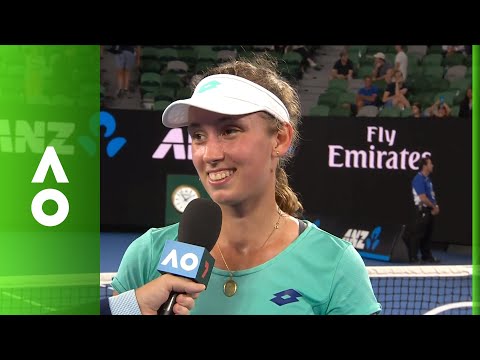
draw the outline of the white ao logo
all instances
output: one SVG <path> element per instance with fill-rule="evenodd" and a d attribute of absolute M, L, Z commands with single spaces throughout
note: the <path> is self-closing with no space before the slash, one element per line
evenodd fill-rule
<path fill-rule="evenodd" d="M 65 195 L 57 189 L 44 189 L 37 194 L 32 200 L 31 209 L 32 214 L 36 221 L 42 225 L 50 227 L 56 226 L 62 223 L 68 215 L 69 211 L 69 203 Z M 69 183 L 68 179 L 55 150 L 53 146 L 47 146 L 40 162 L 31 183 L 43 183 L 49 168 L 51 167 L 57 183 Z M 43 204 L 48 200 L 52 200 L 56 202 L 58 207 L 57 212 L 52 215 L 47 215 L 43 210 Z"/>

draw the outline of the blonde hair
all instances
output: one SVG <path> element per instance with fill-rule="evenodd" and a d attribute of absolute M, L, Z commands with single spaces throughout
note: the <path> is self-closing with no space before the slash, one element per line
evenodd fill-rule
<path fill-rule="evenodd" d="M 241 58 L 223 63 L 215 67 L 209 69 L 201 76 L 199 76 L 192 80 L 193 89 L 204 77 L 217 74 L 229 74 L 239 76 L 247 79 L 265 88 L 274 94 L 281 100 L 288 110 L 293 130 L 293 136 L 290 150 L 295 148 L 299 140 L 298 127 L 300 125 L 301 111 L 299 97 L 297 92 L 280 74 L 277 68 L 277 60 L 266 53 L 261 55 L 256 55 L 250 58 Z M 289 151 L 286 155 L 281 158 L 276 169 L 276 174 L 275 195 L 276 201 L 281 210 L 290 215 L 300 217 L 303 212 L 303 207 L 296 194 L 288 184 L 288 176 L 284 169 L 286 165 L 293 155 L 293 151 Z M 264 117 L 271 121 L 272 126 L 272 130 L 277 132 L 283 129 L 284 125 L 281 121 L 266 113 Z"/>

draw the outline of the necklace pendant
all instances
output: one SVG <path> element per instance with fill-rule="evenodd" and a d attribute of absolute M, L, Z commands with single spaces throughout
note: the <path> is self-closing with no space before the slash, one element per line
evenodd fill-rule
<path fill-rule="evenodd" d="M 238 289 L 237 283 L 231 278 L 229 278 L 225 283 L 223 288 L 224 292 L 224 293 L 227 297 L 231 297 L 232 296 L 237 292 L 237 287 Z"/>

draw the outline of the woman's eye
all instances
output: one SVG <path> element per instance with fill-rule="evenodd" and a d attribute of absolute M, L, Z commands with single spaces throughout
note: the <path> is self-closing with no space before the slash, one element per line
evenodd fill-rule
<path fill-rule="evenodd" d="M 194 133 L 193 135 L 192 133 L 192 137 L 191 135 L 193 141 L 200 141 L 204 140 L 205 136 L 203 134 L 199 133 Z"/>
<path fill-rule="evenodd" d="M 234 128 L 228 128 L 230 129 L 226 129 L 224 132 L 225 135 L 232 135 L 238 132 L 238 129 Z"/>

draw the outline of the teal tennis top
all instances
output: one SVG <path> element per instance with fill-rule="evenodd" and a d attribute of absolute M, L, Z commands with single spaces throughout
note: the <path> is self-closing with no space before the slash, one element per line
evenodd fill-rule
<path fill-rule="evenodd" d="M 238 286 L 236 294 L 228 298 L 223 292 L 223 285 L 229 278 L 229 272 L 214 267 L 207 288 L 199 297 L 191 314 L 264 315 L 282 315 L 371 314 L 380 312 L 382 306 L 378 303 L 373 291 L 366 267 L 361 257 L 351 244 L 320 229 L 314 224 L 307 221 L 307 227 L 291 244 L 275 257 L 260 265 L 249 269 L 234 272 L 234 279 Z M 151 229 L 131 243 L 126 252 L 111 286 L 120 293 L 142 286 L 161 275 L 156 269 L 166 240 L 177 240 L 178 223 L 167 227 Z"/>

